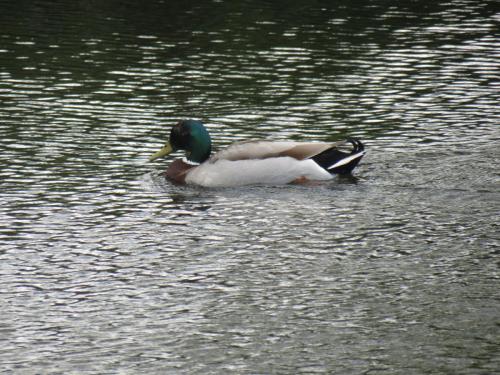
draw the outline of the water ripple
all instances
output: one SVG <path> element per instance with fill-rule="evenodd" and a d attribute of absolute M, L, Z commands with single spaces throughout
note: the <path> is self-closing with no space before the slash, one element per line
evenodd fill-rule
<path fill-rule="evenodd" d="M 0 87 L 0 272 L 3 321 L 1 325 L 2 371 L 71 372 L 220 373 L 356 373 L 405 369 L 405 373 L 493 373 L 498 367 L 497 311 L 498 257 L 498 149 L 498 39 L 494 32 L 499 17 L 489 2 L 454 0 L 447 3 L 347 4 L 243 2 L 235 7 L 218 0 L 207 5 L 167 2 L 82 5 L 40 1 L 32 4 L 6 5 L 2 13 Z M 281 186 L 210 190 L 171 185 L 160 174 L 166 164 L 147 164 L 147 157 L 164 142 L 170 126 L 185 117 L 201 118 L 207 124 L 217 148 L 250 138 L 263 138 L 332 141 L 353 135 L 363 140 L 368 151 L 353 179 L 338 179 L 316 186 Z"/>

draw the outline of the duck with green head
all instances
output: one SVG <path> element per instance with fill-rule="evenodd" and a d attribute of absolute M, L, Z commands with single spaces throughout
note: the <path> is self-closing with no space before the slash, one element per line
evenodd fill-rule
<path fill-rule="evenodd" d="M 185 150 L 186 156 L 171 163 L 164 175 L 169 179 L 179 184 L 191 184 L 209 187 L 217 187 L 238 186 L 254 184 L 282 184 L 332 179 L 335 174 L 350 174 L 364 155 L 364 146 L 360 141 L 353 139 L 337 143 L 282 141 L 271 141 L 259 140 L 236 143 L 223 150 L 211 155 L 211 139 L 207 130 L 201 121 L 195 120 L 183 120 L 172 127 L 168 141 L 162 149 L 150 157 L 150 161 L 166 156 L 173 152 L 180 150 Z M 353 144 L 350 152 L 342 151 L 338 148 L 347 143 Z"/>

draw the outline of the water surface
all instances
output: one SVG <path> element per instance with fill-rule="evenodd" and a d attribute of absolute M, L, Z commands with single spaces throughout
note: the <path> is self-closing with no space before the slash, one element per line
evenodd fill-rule
<path fill-rule="evenodd" d="M 362 2 L 280 1 L 146 2 L 66 2 L 64 1 L 0 1 L 0 307 L 0 372 L 9 373 L 289 374 L 293 373 L 384 374 L 492 374 L 500 369 L 499 266 L 499 65 L 498 13 L 493 1 L 406 2 L 394 5 L 373 1 Z M 335 141 L 349 135 L 364 140 L 368 152 L 352 178 L 341 178 L 316 186 L 257 186 L 234 189 L 205 189 L 172 185 L 159 175 L 169 162 L 147 164 L 147 157 L 164 143 L 171 124 L 188 117 L 204 120 L 218 148 L 249 138 Z"/>

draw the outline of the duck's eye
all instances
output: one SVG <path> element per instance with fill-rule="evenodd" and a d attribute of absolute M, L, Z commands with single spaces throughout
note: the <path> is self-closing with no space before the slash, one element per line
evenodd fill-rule
<path fill-rule="evenodd" d="M 170 136 L 170 141 L 173 146 L 178 149 L 185 149 L 189 143 L 190 136 L 190 132 L 189 129 L 184 126 L 183 127 L 181 123 L 179 123 L 172 128 Z"/>

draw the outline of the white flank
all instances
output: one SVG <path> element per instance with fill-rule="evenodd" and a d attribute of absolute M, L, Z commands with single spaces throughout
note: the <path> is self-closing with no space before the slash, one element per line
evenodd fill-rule
<path fill-rule="evenodd" d="M 326 169 L 330 170 L 344 165 L 345 165 L 358 158 L 359 158 L 364 155 L 364 151 L 360 152 L 345 158 L 339 161 Z"/>
<path fill-rule="evenodd" d="M 204 163 L 198 167 L 188 172 L 186 176 L 186 183 L 199 185 L 207 187 L 223 187 L 240 186 L 254 184 L 286 184 L 292 182 L 296 179 L 304 177 L 310 180 L 324 180 L 333 179 L 332 175 L 318 165 L 312 160 L 305 160 L 299 161 L 290 157 L 281 157 L 277 158 L 272 158 L 256 160 L 241 160 L 237 161 L 219 160 L 213 163 Z"/>

